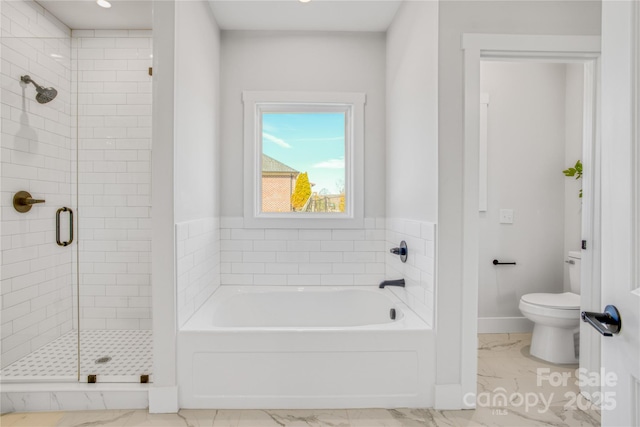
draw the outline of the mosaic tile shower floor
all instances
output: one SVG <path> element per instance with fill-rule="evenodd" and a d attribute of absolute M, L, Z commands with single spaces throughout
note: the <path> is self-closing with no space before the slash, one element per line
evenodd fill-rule
<path fill-rule="evenodd" d="M 152 374 L 152 352 L 153 344 L 151 330 L 92 330 L 80 332 L 81 378 L 93 373 L 99 376 L 120 377 L 131 376 L 133 381 L 142 374 Z M 0 377 L 5 380 L 15 379 L 27 377 L 31 378 L 36 377 L 77 377 L 77 345 L 78 335 L 77 331 L 71 331 L 1 370 Z M 96 360 L 104 357 L 111 357 L 107 363 L 96 363 Z"/>

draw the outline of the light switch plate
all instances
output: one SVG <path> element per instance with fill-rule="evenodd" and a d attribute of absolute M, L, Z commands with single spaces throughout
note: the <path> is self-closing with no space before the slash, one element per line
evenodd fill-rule
<path fill-rule="evenodd" d="M 501 209 L 500 212 L 500 223 L 503 224 L 512 224 L 514 220 L 514 211 L 511 209 Z"/>

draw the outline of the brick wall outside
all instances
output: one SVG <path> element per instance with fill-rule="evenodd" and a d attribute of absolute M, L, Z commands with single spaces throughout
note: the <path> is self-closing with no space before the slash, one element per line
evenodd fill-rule
<path fill-rule="evenodd" d="M 292 190 L 295 185 L 295 179 L 288 175 L 262 176 L 262 212 L 291 212 L 291 198 Z"/>

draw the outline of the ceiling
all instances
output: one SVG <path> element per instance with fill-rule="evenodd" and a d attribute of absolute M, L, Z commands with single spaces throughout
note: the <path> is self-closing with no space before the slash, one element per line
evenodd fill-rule
<path fill-rule="evenodd" d="M 109 0 L 113 6 L 108 10 L 97 5 L 95 0 L 35 0 L 66 25 L 72 29 L 152 29 L 152 8 L 153 2 L 149 0 Z"/>
<path fill-rule="evenodd" d="M 309 3 L 301 3 L 297 0 L 209 0 L 210 4 L 220 28 L 224 30 L 282 30 L 305 31 L 386 31 L 402 0 L 313 0 Z M 94 0 L 37 0 L 42 6 L 72 29 L 152 29 L 152 0 L 110 0 L 112 6 L 109 10 L 98 6 Z"/>
<path fill-rule="evenodd" d="M 393 19 L 401 1 L 394 0 L 313 0 L 308 3 L 301 3 L 297 0 L 234 0 L 209 0 L 220 28 L 224 30 L 283 30 L 306 31 L 385 31 Z"/>

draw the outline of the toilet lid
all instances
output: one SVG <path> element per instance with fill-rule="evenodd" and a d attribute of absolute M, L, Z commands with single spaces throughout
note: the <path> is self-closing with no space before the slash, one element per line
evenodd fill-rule
<path fill-rule="evenodd" d="M 523 295 L 521 299 L 527 303 L 548 307 L 562 309 L 580 309 L 580 295 L 569 292 L 559 294 L 551 293 L 535 293 Z"/>

